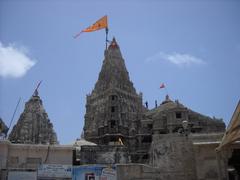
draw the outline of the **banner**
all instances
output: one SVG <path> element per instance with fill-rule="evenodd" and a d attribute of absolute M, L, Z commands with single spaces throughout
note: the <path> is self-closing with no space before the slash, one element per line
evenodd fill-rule
<path fill-rule="evenodd" d="M 49 164 L 44 164 L 40 166 L 39 165 L 38 172 L 38 177 L 55 178 L 71 178 L 72 176 L 72 166 L 70 165 L 65 165 Z"/>
<path fill-rule="evenodd" d="M 95 165 L 94 165 L 91 165 L 87 166 L 79 166 L 73 167 L 72 175 L 72 179 L 75 180 L 116 180 L 116 167 L 114 166 Z"/>

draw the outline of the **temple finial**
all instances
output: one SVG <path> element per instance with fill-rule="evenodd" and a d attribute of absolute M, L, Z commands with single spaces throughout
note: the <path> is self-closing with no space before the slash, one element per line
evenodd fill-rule
<path fill-rule="evenodd" d="M 115 38 L 114 36 L 113 39 L 111 42 L 110 46 L 108 47 L 114 48 L 118 48 L 119 47 Z"/>
<path fill-rule="evenodd" d="M 40 81 L 34 91 L 33 96 L 38 96 L 38 89 L 42 82 L 43 81 Z"/>

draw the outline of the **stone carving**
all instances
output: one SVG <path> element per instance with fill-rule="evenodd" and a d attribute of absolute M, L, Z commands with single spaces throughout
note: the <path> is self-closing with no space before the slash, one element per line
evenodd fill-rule
<path fill-rule="evenodd" d="M 33 144 L 58 144 L 56 133 L 54 132 L 52 123 L 50 121 L 47 114 L 44 109 L 42 102 L 42 101 L 38 95 L 38 92 L 35 92 L 33 96 L 30 99 L 25 105 L 25 108 L 18 121 L 16 125 L 14 125 L 13 129 L 10 134 L 9 136 L 9 140 L 14 143 Z"/>
<path fill-rule="evenodd" d="M 130 136 L 129 138 L 130 129 L 132 130 L 137 129 L 140 123 L 140 119 L 142 114 L 142 95 L 137 94 L 132 82 L 130 80 L 129 75 L 125 66 L 124 60 L 121 54 L 120 49 L 115 39 L 113 39 L 111 44 L 105 52 L 105 57 L 99 77 L 91 94 L 87 96 L 86 109 L 84 130 L 85 138 L 88 140 L 98 144 L 112 145 L 116 144 L 121 140 L 124 145 L 128 146 L 130 142 Z M 134 131 L 131 131 L 131 136 L 135 136 Z"/>
<path fill-rule="evenodd" d="M 154 149 L 154 153 L 153 154 L 158 158 L 161 156 L 166 156 L 167 155 L 170 148 L 169 145 L 165 144 L 160 144 L 157 146 L 158 147 Z"/>
<path fill-rule="evenodd" d="M 225 125 L 222 120 L 208 117 L 193 111 L 181 104 L 178 100 L 172 101 L 168 95 L 164 101 L 159 105 L 155 102 L 156 107 L 149 110 L 147 101 L 143 106 L 142 99 L 142 93 L 137 94 L 132 82 L 130 81 L 129 74 L 126 67 L 118 44 L 114 38 L 110 45 L 105 51 L 103 63 L 98 79 L 91 94 L 87 95 L 85 121 L 84 128 L 84 132 L 86 140 L 91 141 L 99 145 L 103 145 L 110 151 L 114 151 L 113 146 L 117 146 L 122 144 L 126 147 L 128 152 L 124 152 L 122 156 L 129 157 L 133 163 L 150 163 L 151 157 L 162 160 L 170 167 L 176 166 L 181 167 L 182 159 L 176 163 L 175 160 L 183 154 L 190 153 L 188 143 L 178 142 L 179 146 L 175 146 L 174 143 L 156 143 L 153 139 L 154 135 L 162 136 L 170 134 L 178 136 L 184 139 L 183 134 L 196 133 L 225 132 Z M 184 130 L 182 124 L 183 120 L 188 122 L 188 129 Z M 119 161 L 118 151 L 115 155 L 115 161 Z M 150 149 L 151 146 L 157 146 L 153 149 Z M 107 157 L 105 161 L 109 161 Z"/>
<path fill-rule="evenodd" d="M 1 136 L 6 137 L 7 133 L 9 129 L 1 118 L 0 119 L 0 138 Z"/>
<path fill-rule="evenodd" d="M 196 112 L 186 107 L 177 100 L 175 102 L 171 100 L 169 96 L 167 95 L 165 100 L 157 107 L 153 109 L 146 112 L 144 118 L 145 116 L 144 120 L 153 120 L 153 133 L 158 134 L 176 133 L 180 133 L 183 129 L 182 122 L 184 121 L 188 121 L 189 129 L 187 130 L 193 133 L 203 133 L 220 132 L 224 132 L 225 130 L 225 125 L 222 119 L 211 118 L 209 117 Z"/>

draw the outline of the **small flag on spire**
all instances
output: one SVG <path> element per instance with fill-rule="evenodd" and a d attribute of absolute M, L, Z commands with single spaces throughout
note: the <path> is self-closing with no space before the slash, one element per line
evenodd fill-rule
<path fill-rule="evenodd" d="M 105 28 L 107 29 L 108 27 L 108 22 L 106 14 L 105 16 L 100 19 L 97 21 L 92 25 L 78 33 L 73 37 L 76 38 L 83 32 L 91 32 L 99 30 Z"/>
<path fill-rule="evenodd" d="M 165 84 L 163 82 L 160 86 L 160 90 L 162 88 L 165 88 Z"/>

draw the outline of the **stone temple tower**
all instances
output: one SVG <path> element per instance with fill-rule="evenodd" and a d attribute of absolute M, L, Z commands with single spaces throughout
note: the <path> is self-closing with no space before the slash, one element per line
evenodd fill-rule
<path fill-rule="evenodd" d="M 130 81 L 129 74 L 126 68 L 119 46 L 114 37 L 113 40 L 105 51 L 105 58 L 97 81 L 93 90 L 91 94 L 87 96 L 86 106 L 85 123 L 84 129 L 85 139 L 93 142 L 98 144 L 113 145 L 119 142 L 123 143 L 127 146 L 130 144 L 135 144 L 134 141 L 138 132 L 142 115 L 142 94 L 137 94 L 132 82 Z"/>
<path fill-rule="evenodd" d="M 43 106 L 42 101 L 38 95 L 38 91 L 36 89 L 33 95 L 30 99 L 25 105 L 25 108 L 23 113 L 21 114 L 19 119 L 17 123 L 13 128 L 9 136 L 9 140 L 14 143 L 33 144 L 58 144 L 56 133 L 54 132 L 52 123 L 51 123 L 45 110 Z"/>

